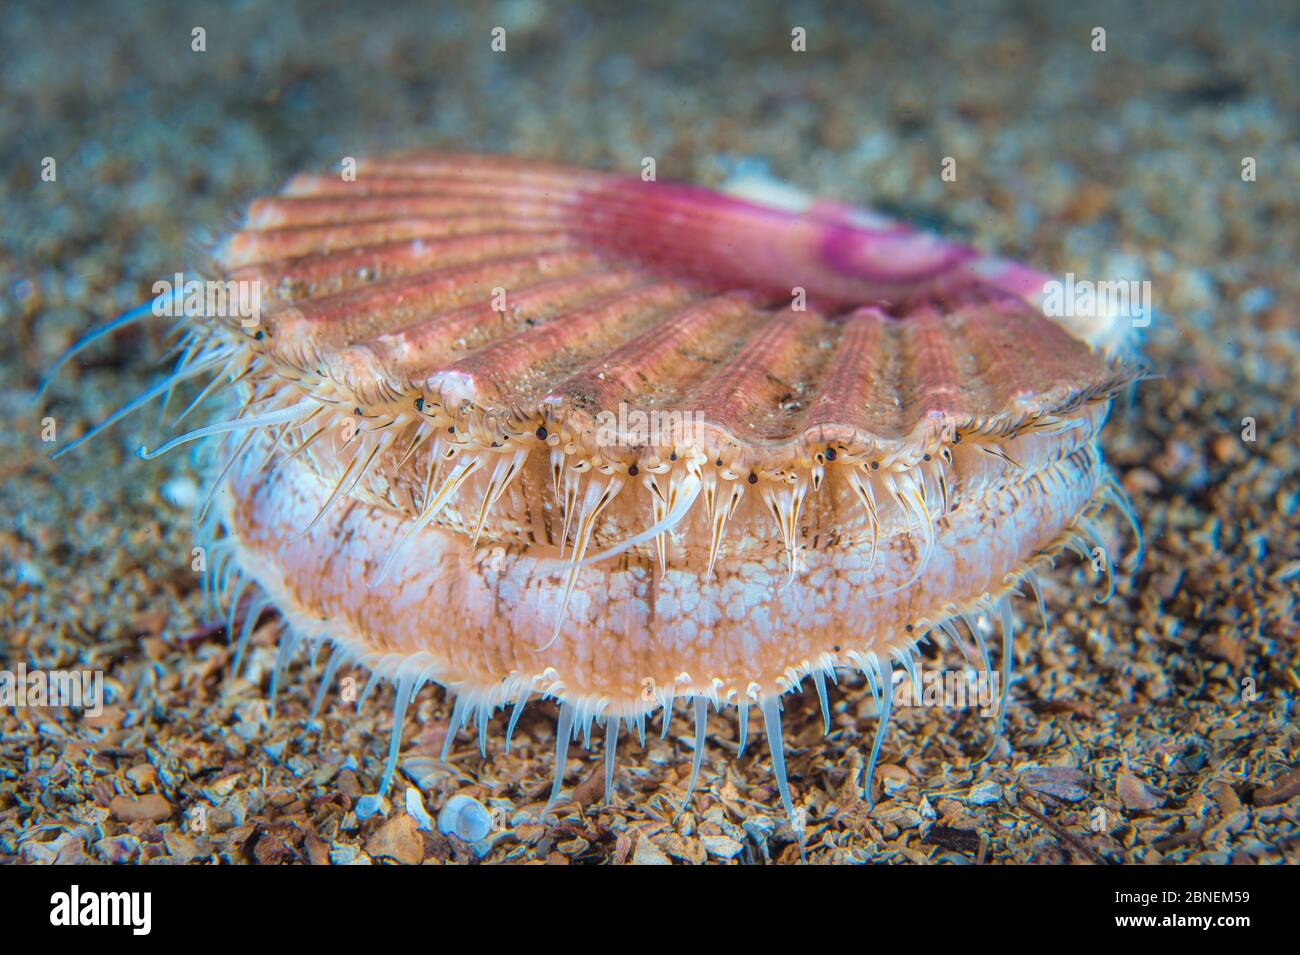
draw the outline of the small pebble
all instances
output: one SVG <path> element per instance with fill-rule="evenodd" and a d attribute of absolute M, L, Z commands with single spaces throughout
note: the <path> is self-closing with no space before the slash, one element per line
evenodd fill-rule
<path fill-rule="evenodd" d="M 638 839 L 631 861 L 632 865 L 671 865 L 670 861 L 660 848 L 648 838 L 643 836 Z"/>
<path fill-rule="evenodd" d="M 700 841 L 709 855 L 727 859 L 733 858 L 741 852 L 743 847 L 739 842 L 727 836 L 716 835 L 712 836 L 702 836 Z"/>
<path fill-rule="evenodd" d="M 1028 770 L 1020 776 L 1020 784 L 1028 789 L 1071 803 L 1083 800 L 1091 789 L 1092 781 L 1089 775 L 1079 770 L 1066 767 L 1041 767 Z"/>
<path fill-rule="evenodd" d="M 398 814 L 389 819 L 367 840 L 366 849 L 369 854 L 378 858 L 388 858 L 401 863 L 412 865 L 420 863 L 424 856 L 424 841 L 418 830 L 414 819 L 404 814 Z"/>
<path fill-rule="evenodd" d="M 972 787 L 968 796 L 968 802 L 975 805 L 986 805 L 998 802 L 1003 798 L 1003 789 L 1000 784 L 990 781 L 983 781 Z"/>
<path fill-rule="evenodd" d="M 152 793 L 136 798 L 120 795 L 114 796 L 109 805 L 109 809 L 114 818 L 126 822 L 149 821 L 157 822 L 170 818 L 173 813 L 173 808 L 163 796 Z"/>
<path fill-rule="evenodd" d="M 17 564 L 15 575 L 17 582 L 34 587 L 42 587 L 45 582 L 45 575 L 39 566 L 29 561 L 24 560 Z"/>
<path fill-rule="evenodd" d="M 354 846 L 344 844 L 333 847 L 329 852 L 330 863 L 334 865 L 371 865 L 371 859 Z"/>
<path fill-rule="evenodd" d="M 408 787 L 405 792 L 405 807 L 407 814 L 415 820 L 420 831 L 432 831 L 434 827 L 434 821 L 427 811 L 425 807 L 421 793 L 413 787 Z"/>
<path fill-rule="evenodd" d="M 95 845 L 95 851 L 102 861 L 109 864 L 121 864 L 133 862 L 138 858 L 140 850 L 140 841 L 135 835 L 125 833 L 120 835 L 99 840 Z"/>
<path fill-rule="evenodd" d="M 1254 314 L 1270 307 L 1275 299 L 1274 291 L 1266 287 L 1255 287 L 1241 294 L 1238 302 L 1240 310 L 1246 314 Z"/>
<path fill-rule="evenodd" d="M 199 486 L 191 477 L 179 476 L 170 479 L 162 485 L 160 492 L 164 500 L 176 507 L 185 510 L 193 510 L 198 500 Z"/>
<path fill-rule="evenodd" d="M 1117 781 L 1117 794 L 1121 802 L 1127 809 L 1143 811 L 1153 809 L 1162 804 L 1163 800 L 1150 790 L 1140 779 L 1128 772 L 1120 772 Z"/>

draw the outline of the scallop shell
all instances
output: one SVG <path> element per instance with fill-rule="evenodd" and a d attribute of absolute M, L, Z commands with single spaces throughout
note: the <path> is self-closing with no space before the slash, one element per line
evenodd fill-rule
<path fill-rule="evenodd" d="M 492 815 L 482 803 L 472 797 L 462 794 L 456 794 L 449 799 L 438 814 L 437 830 L 444 835 L 453 835 L 467 843 L 480 843 L 491 835 L 494 823 Z"/>
<path fill-rule="evenodd" d="M 228 314 L 191 322 L 179 378 L 213 369 L 237 397 L 238 415 L 175 440 L 225 433 L 216 462 L 213 595 L 247 620 L 273 605 L 286 621 L 277 673 L 301 640 L 334 646 L 325 683 L 345 660 L 361 660 L 396 685 L 398 715 L 422 683 L 435 680 L 458 694 L 446 745 L 462 725 L 477 722 L 481 743 L 495 709 L 512 705 L 507 741 L 525 701 L 538 694 L 560 700 L 555 801 L 571 734 L 605 725 L 607 795 L 621 725 L 644 735 L 647 712 L 689 700 L 698 730 L 688 796 L 700 773 L 708 706 L 737 706 L 742 749 L 751 705 L 762 712 L 783 805 L 793 814 L 780 740 L 780 697 L 811 677 L 830 728 L 825 676 L 860 670 L 877 698 L 880 717 L 869 765 L 874 766 L 889 713 L 895 665 L 917 680 L 916 641 L 926 632 L 977 645 L 985 673 L 993 673 L 981 629 L 961 639 L 955 625 L 979 612 L 1003 625 L 1003 714 L 1013 625 L 1009 597 L 1066 546 L 1090 550 L 1097 537 L 1090 521 L 1106 502 L 1130 513 L 1095 444 L 1112 393 L 1134 378 L 1113 319 L 1053 321 L 1037 307 L 1046 276 L 860 211 L 782 194 L 780 207 L 686 186 L 499 157 L 423 155 L 358 162 L 354 177 L 304 175 L 249 208 L 242 227 L 214 251 L 220 278 L 260 290 L 260 315 Z M 381 790 L 392 777 L 400 736 L 399 718 Z"/>
<path fill-rule="evenodd" d="M 757 466 L 778 468 L 811 447 L 838 441 L 885 456 L 929 445 L 942 430 L 1004 428 L 1110 389 L 1119 377 L 1106 358 L 1017 296 L 1037 291 L 1021 270 L 1007 291 L 985 281 L 989 263 L 970 250 L 889 224 L 873 230 L 822 215 L 800 216 L 692 187 L 497 158 L 453 156 L 361 162 L 354 182 L 334 176 L 300 175 L 278 196 L 253 202 L 244 225 L 216 253 L 226 278 L 258 281 L 271 298 L 263 307 L 264 353 L 273 363 L 306 374 L 318 370 L 364 407 L 422 392 L 452 411 L 471 408 L 492 419 L 538 416 L 570 424 L 590 451 L 595 417 L 624 403 L 644 411 L 689 411 L 701 422 L 709 448 L 726 447 Z"/>

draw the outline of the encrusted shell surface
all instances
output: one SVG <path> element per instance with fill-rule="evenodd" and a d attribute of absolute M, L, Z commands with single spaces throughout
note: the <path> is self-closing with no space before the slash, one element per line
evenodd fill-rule
<path fill-rule="evenodd" d="M 990 283 L 986 262 L 969 251 L 892 225 L 877 228 L 767 208 L 697 188 L 494 157 L 418 157 L 360 162 L 354 181 L 325 175 L 300 175 L 278 196 L 253 202 L 243 227 L 221 246 L 216 259 L 227 278 L 262 282 L 264 354 L 289 375 L 321 377 L 324 388 L 370 412 L 401 397 L 437 404 L 470 429 L 541 418 L 563 424 L 583 449 L 631 464 L 640 449 L 597 447 L 596 417 L 620 409 L 690 413 L 705 453 L 736 468 L 778 470 L 832 445 L 871 457 L 917 456 L 957 429 L 1011 432 L 1027 419 L 1059 411 L 1113 388 L 1121 377 L 1105 358 L 1013 292 Z"/>

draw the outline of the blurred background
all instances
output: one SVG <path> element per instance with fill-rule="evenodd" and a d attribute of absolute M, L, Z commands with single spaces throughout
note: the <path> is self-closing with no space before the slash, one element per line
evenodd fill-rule
<path fill-rule="evenodd" d="M 181 267 L 196 230 L 218 230 L 244 198 L 273 188 L 295 169 L 335 165 L 342 156 L 421 146 L 515 153 L 637 171 L 642 156 L 655 156 L 661 177 L 715 183 L 740 162 L 760 163 L 776 176 L 845 201 L 874 203 L 1048 268 L 1161 275 L 1162 305 L 1182 313 L 1206 307 L 1223 287 L 1238 292 L 1250 275 L 1284 263 L 1296 240 L 1297 32 L 1300 12 L 1294 3 L 1095 3 L 961 2 L 566 4 L 519 0 L 493 4 L 125 2 L 8 4 L 0 44 L 0 160 L 4 224 L 1 269 L 60 299 L 86 282 L 107 310 L 136 301 L 145 278 Z M 1258 182 L 1243 189 L 1239 163 L 1246 154 L 1259 158 Z M 1248 262 L 1225 263 L 1263 232 L 1273 236 Z M 58 186 L 42 188 L 39 160 L 59 159 Z M 947 155 L 958 161 L 958 182 L 941 182 L 938 163 Z M 114 243 L 106 260 L 73 258 L 105 239 Z M 792 52 L 791 30 L 806 30 L 806 52 Z M 1105 29 L 1106 52 L 1092 51 L 1094 27 Z M 505 30 L 506 51 L 490 48 L 495 27 Z M 192 51 L 194 28 L 204 29 L 206 52 Z"/>

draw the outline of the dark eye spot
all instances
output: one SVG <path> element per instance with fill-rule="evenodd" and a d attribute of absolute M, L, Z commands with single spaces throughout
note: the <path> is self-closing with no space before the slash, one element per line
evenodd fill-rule
<path fill-rule="evenodd" d="M 415 408 L 419 411 L 422 411 L 424 407 L 424 400 L 422 396 L 420 396 L 415 399 L 414 404 Z"/>
<path fill-rule="evenodd" d="M 754 473 L 751 472 L 748 477 L 748 483 L 752 485 L 758 483 L 758 476 Z"/>
<path fill-rule="evenodd" d="M 536 437 L 540 440 L 546 440 L 548 436 L 548 430 L 544 427 L 538 427 L 536 430 Z"/>
<path fill-rule="evenodd" d="M 636 464 L 629 465 L 628 472 L 629 476 L 635 476 L 640 472 Z"/>
<path fill-rule="evenodd" d="M 826 460 L 831 461 L 835 461 L 837 458 L 837 453 L 834 448 L 828 447 L 825 452 L 825 456 Z"/>

